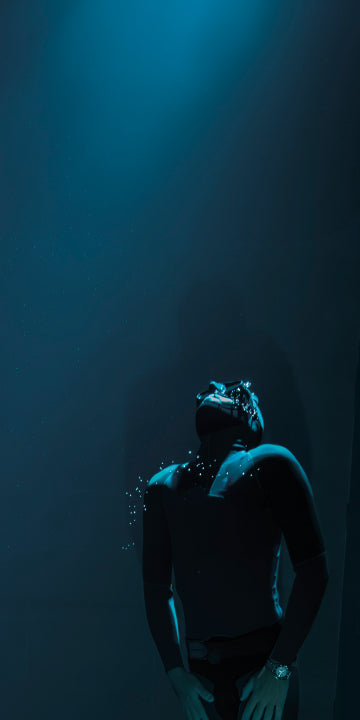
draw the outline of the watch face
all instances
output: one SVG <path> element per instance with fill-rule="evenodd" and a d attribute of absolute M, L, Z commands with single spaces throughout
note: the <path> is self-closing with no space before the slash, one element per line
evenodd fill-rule
<path fill-rule="evenodd" d="M 278 677 L 283 677 L 287 675 L 287 670 L 285 667 L 281 666 L 277 668 L 276 672 Z"/>

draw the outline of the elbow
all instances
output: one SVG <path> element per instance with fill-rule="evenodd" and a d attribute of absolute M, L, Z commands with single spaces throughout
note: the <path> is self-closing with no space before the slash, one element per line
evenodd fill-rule
<path fill-rule="evenodd" d="M 330 576 L 326 553 L 321 553 L 323 554 L 313 557 L 306 561 L 301 563 L 298 567 L 294 569 L 297 576 L 309 579 L 309 582 L 322 586 L 325 589 L 328 583 Z"/>
<path fill-rule="evenodd" d="M 326 552 L 325 552 L 322 559 L 323 560 L 322 569 L 322 576 L 324 581 L 325 587 L 327 586 L 330 576 L 329 568 L 328 564 L 328 560 Z"/>
<path fill-rule="evenodd" d="M 145 597 L 158 598 L 165 598 L 168 600 L 173 597 L 173 591 L 172 584 L 167 583 L 151 582 L 153 581 L 143 580 L 143 592 Z"/>

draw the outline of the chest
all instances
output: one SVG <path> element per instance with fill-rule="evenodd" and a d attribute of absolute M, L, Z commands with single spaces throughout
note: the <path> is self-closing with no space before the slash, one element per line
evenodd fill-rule
<path fill-rule="evenodd" d="M 251 467 L 245 469 L 237 467 L 235 475 L 230 469 L 219 473 L 209 488 L 189 482 L 180 483 L 166 491 L 165 508 L 174 552 L 187 553 L 216 554 L 225 552 L 227 557 L 238 557 L 239 553 L 260 552 L 262 548 L 270 546 L 274 536 L 274 526 L 270 511 L 264 507 L 254 473 Z"/>

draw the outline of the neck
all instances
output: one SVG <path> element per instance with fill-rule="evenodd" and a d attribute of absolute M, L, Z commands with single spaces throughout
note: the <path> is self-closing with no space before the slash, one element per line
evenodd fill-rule
<path fill-rule="evenodd" d="M 215 463 L 218 467 L 231 452 L 237 452 L 242 450 L 246 450 L 245 444 L 239 436 L 239 427 L 233 427 L 231 428 L 223 428 L 209 434 L 201 437 L 201 443 L 197 453 L 199 461 L 207 463 L 208 462 Z"/>

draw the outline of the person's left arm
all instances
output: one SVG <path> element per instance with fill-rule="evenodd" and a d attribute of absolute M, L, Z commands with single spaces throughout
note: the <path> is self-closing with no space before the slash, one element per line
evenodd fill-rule
<path fill-rule="evenodd" d="M 284 664 L 289 665 L 296 660 L 297 655 L 315 620 L 329 579 L 329 573 L 325 545 L 311 485 L 303 468 L 292 453 L 284 449 L 281 453 L 265 463 L 263 473 L 260 471 L 259 480 L 268 498 L 273 515 L 283 534 L 287 545 L 295 576 L 288 602 L 282 628 L 271 653 L 271 659 Z"/>
<path fill-rule="evenodd" d="M 271 652 L 270 659 L 281 664 L 289 666 L 296 660 L 299 651 L 315 620 L 329 579 L 326 551 L 311 486 L 305 472 L 292 453 L 282 448 L 282 452 L 266 459 L 258 470 L 258 481 L 266 497 L 274 518 L 284 535 L 295 574 L 295 578 L 288 601 L 285 616 L 281 630 Z M 272 717 L 275 710 L 275 720 L 281 720 L 289 684 L 289 679 L 276 679 L 268 668 L 264 666 L 259 673 L 255 673 L 244 686 L 240 700 L 245 700 L 251 693 L 242 716 L 242 720 L 261 720 L 265 711 L 265 718 Z"/>

